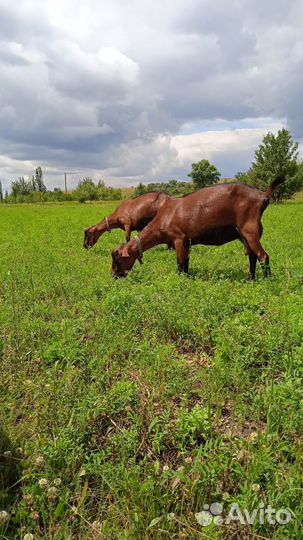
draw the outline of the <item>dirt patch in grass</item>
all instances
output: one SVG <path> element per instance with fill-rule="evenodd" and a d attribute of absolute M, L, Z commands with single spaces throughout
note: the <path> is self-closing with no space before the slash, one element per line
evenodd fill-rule
<path fill-rule="evenodd" d="M 258 422 L 259 423 L 246 419 L 241 422 L 235 419 L 232 410 L 232 405 L 229 403 L 222 408 L 221 413 L 221 418 L 218 420 L 214 419 L 216 426 L 217 431 L 223 435 L 224 439 L 230 440 L 232 438 L 240 438 L 248 440 L 250 443 L 257 439 L 259 434 L 265 431 L 266 425 L 262 423 Z"/>
<path fill-rule="evenodd" d="M 208 368 L 208 369 L 212 367 L 212 358 L 213 354 L 210 354 L 211 351 L 206 352 L 206 351 L 189 350 L 185 348 L 181 347 L 178 350 L 178 352 L 183 359 L 185 360 L 188 365 L 194 368 Z"/>

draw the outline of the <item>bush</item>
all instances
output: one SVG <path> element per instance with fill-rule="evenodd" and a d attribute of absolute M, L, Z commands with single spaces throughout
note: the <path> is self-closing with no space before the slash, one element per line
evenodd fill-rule
<path fill-rule="evenodd" d="M 186 195 L 190 193 L 195 190 L 191 182 L 178 181 L 173 179 L 167 182 L 157 182 L 146 184 L 146 185 L 141 182 L 139 184 L 136 188 L 134 192 L 134 197 L 136 197 L 146 193 L 151 192 L 158 191 L 165 192 L 173 196 L 181 196 Z"/>
<path fill-rule="evenodd" d="M 103 181 L 99 181 L 98 186 L 98 196 L 100 200 L 121 200 L 122 198 L 122 193 L 121 189 L 117 189 L 112 187 L 107 187 Z"/>
<path fill-rule="evenodd" d="M 79 180 L 78 186 L 75 192 L 76 197 L 79 202 L 83 203 L 87 201 L 91 201 L 98 200 L 99 196 L 98 193 L 98 189 L 96 185 L 94 183 L 91 178 L 87 177 L 80 181 Z"/>

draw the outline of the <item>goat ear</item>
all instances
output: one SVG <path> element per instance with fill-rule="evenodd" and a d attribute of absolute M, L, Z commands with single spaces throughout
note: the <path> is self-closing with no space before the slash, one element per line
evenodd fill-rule
<path fill-rule="evenodd" d="M 127 247 L 128 246 L 123 246 L 122 248 L 121 255 L 124 259 L 125 258 L 129 257 L 129 253 Z"/>

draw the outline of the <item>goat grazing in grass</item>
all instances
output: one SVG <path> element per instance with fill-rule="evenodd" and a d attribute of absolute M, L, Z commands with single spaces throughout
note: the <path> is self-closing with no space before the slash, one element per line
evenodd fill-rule
<path fill-rule="evenodd" d="M 205 188 L 179 199 L 171 198 L 164 203 L 153 220 L 145 227 L 138 237 L 114 250 L 112 254 L 112 273 L 114 277 L 125 277 L 132 267 L 137 259 L 142 263 L 143 252 L 159 244 L 165 243 L 174 246 L 177 254 L 178 270 L 188 274 L 190 246 L 195 244 L 214 245 L 221 245 L 237 239 L 245 245 L 245 253 L 249 256 L 250 270 L 250 279 L 255 279 L 257 260 L 261 263 L 265 277 L 270 275 L 269 257 L 261 245 L 260 240 L 263 230 L 261 220 L 262 214 L 269 204 L 270 198 L 277 187 L 285 180 L 281 175 L 275 178 L 266 192 L 261 192 L 244 184 L 223 184 Z"/>
<path fill-rule="evenodd" d="M 159 208 L 171 197 L 163 192 L 150 192 L 129 200 L 123 201 L 117 209 L 109 216 L 105 218 L 99 223 L 84 230 L 84 241 L 83 246 L 87 249 L 93 247 L 100 237 L 106 232 L 110 232 L 112 229 L 119 228 L 125 231 L 126 235 L 126 241 L 129 242 L 132 230 L 142 231 L 147 224 L 154 218 Z"/>

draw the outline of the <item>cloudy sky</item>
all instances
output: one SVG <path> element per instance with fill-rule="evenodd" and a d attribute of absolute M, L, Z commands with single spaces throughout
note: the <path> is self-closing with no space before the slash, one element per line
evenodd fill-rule
<path fill-rule="evenodd" d="M 31 174 L 38 165 L 42 166 L 48 187 L 63 186 L 63 172 L 68 171 L 69 184 L 75 184 L 78 178 L 88 174 L 96 178 L 102 177 L 112 185 L 123 186 L 149 180 L 174 178 L 185 179 L 192 162 L 205 158 L 211 160 L 226 178 L 248 168 L 255 149 L 267 131 L 275 132 L 282 126 L 289 128 L 296 140 L 303 140 L 302 107 L 302 73 L 303 3 L 299 0 L 163 0 L 26 0 L 0 0 L 0 178 L 6 188 L 15 177 Z"/>

